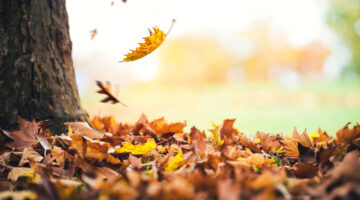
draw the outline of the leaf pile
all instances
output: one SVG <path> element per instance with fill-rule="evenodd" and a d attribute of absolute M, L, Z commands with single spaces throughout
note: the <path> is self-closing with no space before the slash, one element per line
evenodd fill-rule
<path fill-rule="evenodd" d="M 92 129 L 80 123 L 68 123 L 69 131 L 57 136 L 51 136 L 41 123 L 19 121 L 21 129 L 17 131 L 5 131 L 0 148 L 0 169 L 1 173 L 0 198 L 19 199 L 360 199 L 360 125 L 356 124 L 352 129 L 347 124 L 337 132 L 335 139 L 320 129 L 309 135 L 305 132 L 300 133 L 295 129 L 291 137 L 286 137 L 259 132 L 253 137 L 247 137 L 233 126 L 235 119 L 225 120 L 222 125 L 213 124 L 213 128 L 207 133 L 192 127 L 190 132 L 184 132 L 185 122 L 169 123 L 163 118 L 150 121 L 143 115 L 135 124 L 125 124 L 116 122 L 114 117 L 94 117 L 91 121 Z M 21 136 L 26 136 L 25 141 L 21 143 Z M 14 138 L 12 142 L 4 137 Z M 48 135 L 45 138 L 38 135 Z"/>

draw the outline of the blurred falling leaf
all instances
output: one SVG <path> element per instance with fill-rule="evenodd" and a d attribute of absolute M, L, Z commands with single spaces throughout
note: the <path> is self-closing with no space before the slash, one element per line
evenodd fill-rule
<path fill-rule="evenodd" d="M 113 104 L 119 103 L 126 107 L 128 106 L 124 104 L 116 98 L 114 94 L 111 91 L 111 86 L 110 82 L 107 82 L 106 85 L 99 81 L 96 81 L 97 84 L 100 88 L 101 89 L 96 92 L 100 94 L 105 94 L 107 97 L 105 99 L 101 100 L 101 102 L 106 103 L 110 101 Z"/>
<path fill-rule="evenodd" d="M 92 40 L 96 37 L 98 33 L 97 29 L 94 29 L 90 31 L 91 35 L 91 40 Z"/>
<path fill-rule="evenodd" d="M 126 54 L 125 53 L 125 58 L 121 61 L 119 62 L 129 62 L 137 60 L 149 54 L 159 47 L 164 41 L 167 35 L 170 31 L 172 27 L 175 22 L 175 20 L 173 20 L 170 28 L 167 34 L 166 35 L 163 31 L 156 27 L 153 27 L 154 32 L 153 32 L 149 29 L 148 28 L 150 36 L 146 37 L 144 37 L 145 42 L 143 43 L 139 43 L 140 46 L 135 49 L 137 50 L 131 50 L 131 52 Z"/>

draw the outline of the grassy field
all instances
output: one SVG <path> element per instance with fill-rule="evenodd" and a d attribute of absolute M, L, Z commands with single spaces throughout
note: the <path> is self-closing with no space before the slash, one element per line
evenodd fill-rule
<path fill-rule="evenodd" d="M 195 86 L 189 85 L 176 86 L 172 85 L 148 84 L 136 85 L 120 92 L 120 99 L 130 107 L 124 107 L 119 104 L 115 105 L 99 103 L 103 96 L 94 93 L 82 96 L 83 107 L 88 111 L 91 116 L 98 115 L 114 115 L 118 121 L 134 123 L 143 112 L 151 119 L 164 116 L 169 122 L 188 121 L 188 130 L 194 125 L 198 128 L 204 130 L 210 129 L 212 121 L 219 125 L 225 119 L 236 118 L 235 126 L 241 131 L 249 135 L 254 135 L 258 130 L 270 133 L 282 133 L 286 135 L 291 134 L 295 125 L 301 131 L 306 128 L 308 132 L 313 132 L 320 127 L 332 135 L 340 128 L 348 122 L 360 122 L 360 84 L 356 82 L 316 83 L 303 83 L 297 90 L 289 90 L 277 84 L 263 83 L 244 83 L 237 85 L 228 84 Z"/>

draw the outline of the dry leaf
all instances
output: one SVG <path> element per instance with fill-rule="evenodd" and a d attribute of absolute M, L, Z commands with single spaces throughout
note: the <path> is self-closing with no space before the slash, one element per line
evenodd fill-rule
<path fill-rule="evenodd" d="M 126 107 L 128 106 L 124 104 L 116 98 L 114 94 L 111 91 L 111 86 L 110 82 L 107 82 L 106 85 L 99 81 L 96 81 L 98 87 L 101 89 L 96 92 L 100 94 L 105 94 L 107 97 L 104 99 L 100 101 L 104 103 L 111 102 L 113 104 L 119 103 Z"/>
<path fill-rule="evenodd" d="M 153 27 L 154 32 L 152 32 L 149 28 L 149 32 L 150 36 L 146 37 L 144 37 L 145 42 L 143 43 L 139 43 L 140 46 L 135 49 L 137 50 L 131 50 L 131 52 L 125 55 L 125 58 L 120 62 L 128 62 L 137 60 L 149 54 L 159 47 L 163 42 L 165 39 L 167 35 L 163 31 L 156 27 Z M 172 23 L 169 32 L 175 21 L 174 19 Z"/>
<path fill-rule="evenodd" d="M 29 200 L 33 200 L 37 199 L 37 195 L 33 192 L 28 190 L 23 190 L 25 191 L 4 191 L 0 192 L 0 199 L 4 199 L 19 200 L 25 200 L 25 199 Z"/>
<path fill-rule="evenodd" d="M 94 29 L 90 31 L 91 35 L 91 40 L 92 40 L 96 37 L 98 33 L 97 29 Z"/>
<path fill-rule="evenodd" d="M 115 153 L 119 153 L 117 154 L 124 153 L 130 153 L 134 155 L 149 155 L 151 151 L 157 147 L 156 142 L 155 144 L 154 140 L 151 140 L 144 144 L 142 144 L 134 145 L 128 142 L 125 142 L 121 148 L 115 150 Z"/>
<path fill-rule="evenodd" d="M 24 176 L 33 177 L 33 169 L 29 168 L 21 167 L 14 167 L 14 169 L 13 167 L 9 173 L 7 178 L 12 181 L 14 182 L 18 180 L 18 178 Z"/>
<path fill-rule="evenodd" d="M 293 133 L 292 138 L 298 142 L 303 146 L 309 148 L 313 148 L 313 145 L 310 138 L 306 132 L 307 131 L 302 132 L 304 133 L 300 135 L 297 130 L 295 126 Z"/>
<path fill-rule="evenodd" d="M 103 134 L 99 133 L 95 130 L 91 128 L 88 124 L 89 123 L 83 122 L 65 122 L 67 123 L 63 123 L 70 128 L 69 131 L 74 134 L 79 134 L 83 136 L 85 136 L 92 139 L 98 139 L 103 138 Z M 69 133 L 68 134 L 69 136 Z"/>
<path fill-rule="evenodd" d="M 170 172 L 174 171 L 180 167 L 184 164 L 186 163 L 186 161 L 183 157 L 183 153 L 180 149 L 178 152 L 177 150 L 177 155 L 172 159 L 165 165 L 165 172 Z"/>
<path fill-rule="evenodd" d="M 13 140 L 13 142 L 7 144 L 9 147 L 19 149 L 17 150 L 22 150 L 27 147 L 30 147 L 38 142 L 36 138 L 38 133 L 39 127 L 38 123 L 34 120 L 30 122 L 25 120 L 20 117 L 18 117 L 18 121 L 20 128 L 20 130 L 16 130 L 10 131 L 2 130 L 5 134 Z"/>
<path fill-rule="evenodd" d="M 222 146 L 225 143 L 223 142 L 225 141 L 221 140 L 220 135 L 220 126 L 215 124 L 215 123 L 212 122 L 213 129 L 208 130 L 212 133 L 212 137 L 211 135 L 210 138 L 213 143 L 214 144 L 218 147 Z"/>
<path fill-rule="evenodd" d="M 43 156 L 42 156 L 37 152 L 33 149 L 31 148 L 25 148 L 22 155 L 20 162 L 19 161 L 19 166 L 23 166 L 24 164 L 29 163 L 30 159 L 31 160 L 38 162 L 41 162 L 43 158 Z"/>

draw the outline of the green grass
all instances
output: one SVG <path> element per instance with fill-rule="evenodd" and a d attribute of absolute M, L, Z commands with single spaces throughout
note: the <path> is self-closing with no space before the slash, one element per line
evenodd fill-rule
<path fill-rule="evenodd" d="M 360 87 L 358 82 L 350 82 L 320 83 L 304 83 L 298 90 L 288 90 L 276 84 L 264 83 L 244 83 L 236 86 L 227 84 L 195 86 L 189 85 L 172 85 L 148 84 L 138 85 L 120 92 L 120 99 L 127 104 L 128 108 L 119 105 L 103 104 L 98 101 L 103 97 L 94 93 L 82 97 L 83 105 L 91 115 L 115 115 L 118 121 L 127 122 L 135 122 L 141 113 L 145 113 L 150 120 L 156 118 L 164 116 L 169 122 L 188 121 L 187 131 L 194 125 L 200 129 L 207 130 L 211 128 L 211 121 L 220 124 L 225 119 L 236 118 L 235 126 L 240 131 L 252 136 L 257 130 L 271 133 L 282 133 L 286 135 L 291 134 L 295 125 L 301 131 L 306 128 L 310 133 L 320 128 L 324 129 L 332 135 L 340 128 L 348 122 L 360 122 Z"/>

